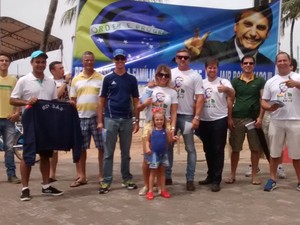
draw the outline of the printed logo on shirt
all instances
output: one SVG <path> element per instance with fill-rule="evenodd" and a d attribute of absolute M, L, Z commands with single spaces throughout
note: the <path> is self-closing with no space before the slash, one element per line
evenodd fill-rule
<path fill-rule="evenodd" d="M 208 88 L 206 89 L 205 90 L 205 96 L 204 107 L 207 108 L 214 108 L 216 107 L 216 103 L 214 99 L 212 98 L 213 96 L 213 90 L 212 88 Z"/>
<path fill-rule="evenodd" d="M 292 102 L 292 93 L 288 92 L 288 87 L 287 87 L 285 82 L 281 82 L 279 85 L 280 94 L 279 92 L 277 95 L 277 100 L 280 100 L 282 102 Z"/>
<path fill-rule="evenodd" d="M 182 88 L 184 79 L 181 77 L 179 76 L 175 78 L 175 88 L 177 92 L 178 99 L 181 98 L 183 99 L 184 97 L 185 90 Z"/>

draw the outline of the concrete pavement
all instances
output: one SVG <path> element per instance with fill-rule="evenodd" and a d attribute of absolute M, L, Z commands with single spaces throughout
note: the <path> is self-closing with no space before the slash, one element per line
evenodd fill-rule
<path fill-rule="evenodd" d="M 107 194 L 98 195 L 97 160 L 97 152 L 94 148 L 88 151 L 87 172 L 89 181 L 87 185 L 74 188 L 68 187 L 75 177 L 75 166 L 71 161 L 71 153 L 60 152 L 57 173 L 58 182 L 54 182 L 54 186 L 65 191 L 64 196 L 54 197 L 46 197 L 41 195 L 41 177 L 37 164 L 32 170 L 30 185 L 32 200 L 24 203 L 19 200 L 21 185 L 7 184 L 3 160 L 3 153 L 0 153 L 0 225 L 7 225 L 19 224 L 23 225 L 40 224 L 52 224 L 73 225 L 77 224 L 90 225 L 103 224 L 126 225 L 150 225 L 154 224 L 183 225 L 187 224 L 208 225 L 228 224 L 233 225 L 249 224 L 262 225 L 289 225 L 300 223 L 300 192 L 296 190 L 296 177 L 291 163 L 284 166 L 288 177 L 284 180 L 278 180 L 278 189 L 270 193 L 263 191 L 263 186 L 268 177 L 268 165 L 266 160 L 261 160 L 260 165 L 261 171 L 260 176 L 263 184 L 258 186 L 250 184 L 250 179 L 245 177 L 244 173 L 247 168 L 249 160 L 249 151 L 243 150 L 238 170 L 237 181 L 230 185 L 222 182 L 222 190 L 217 193 L 211 192 L 208 186 L 198 186 L 196 182 L 204 178 L 206 174 L 206 165 L 200 142 L 197 143 L 198 161 L 195 181 L 196 185 L 196 191 L 188 193 L 185 189 L 185 180 L 186 154 L 181 150 L 180 154 L 175 156 L 173 179 L 175 184 L 167 187 L 171 194 L 171 199 L 164 199 L 158 196 L 152 202 L 138 195 L 138 190 L 128 190 L 121 187 L 120 166 L 120 159 L 119 150 L 116 150 L 114 169 L 114 179 L 111 191 Z M 138 186 L 142 188 L 141 162 L 142 158 L 139 138 L 135 138 L 133 143 L 131 171 Z M 226 178 L 229 173 L 229 161 L 226 157 L 223 177 Z"/>

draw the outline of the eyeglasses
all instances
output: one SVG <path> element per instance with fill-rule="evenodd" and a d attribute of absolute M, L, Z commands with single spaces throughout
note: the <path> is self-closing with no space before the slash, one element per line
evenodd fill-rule
<path fill-rule="evenodd" d="M 187 60 L 191 57 L 187 56 L 181 56 L 177 55 L 176 57 L 181 60 L 183 59 L 186 60 Z"/>
<path fill-rule="evenodd" d="M 117 56 L 113 59 L 116 61 L 125 61 L 126 59 L 126 57 L 122 56 Z"/>
<path fill-rule="evenodd" d="M 253 62 L 243 62 L 243 65 L 253 65 L 255 63 Z"/>
<path fill-rule="evenodd" d="M 159 78 L 164 78 L 162 77 L 169 78 L 170 78 L 171 75 L 167 73 L 159 73 L 155 75 Z"/>

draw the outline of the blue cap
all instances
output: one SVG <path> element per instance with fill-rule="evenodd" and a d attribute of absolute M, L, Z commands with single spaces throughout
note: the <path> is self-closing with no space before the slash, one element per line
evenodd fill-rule
<path fill-rule="evenodd" d="M 116 49 L 113 53 L 113 55 L 114 59 L 115 57 L 120 55 L 126 57 L 126 52 L 122 49 Z"/>
<path fill-rule="evenodd" d="M 43 57 L 47 59 L 48 58 L 47 54 L 40 50 L 36 50 L 38 51 L 34 51 L 31 55 L 31 59 L 33 59 L 39 57 Z"/>

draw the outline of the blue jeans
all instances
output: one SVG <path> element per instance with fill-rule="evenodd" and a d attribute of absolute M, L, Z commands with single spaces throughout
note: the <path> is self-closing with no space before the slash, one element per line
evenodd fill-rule
<path fill-rule="evenodd" d="M 8 177 L 15 176 L 15 172 L 16 168 L 14 158 L 13 144 L 14 140 L 15 134 L 16 133 L 14 123 L 6 119 L 2 118 L 0 120 L 0 133 L 3 137 L 3 148 L 5 152 L 4 158 L 5 160 L 6 172 Z"/>
<path fill-rule="evenodd" d="M 118 136 L 119 136 L 121 155 L 121 173 L 123 181 L 132 180 L 132 175 L 130 172 L 130 150 L 132 139 L 133 123 L 132 118 L 128 119 L 124 119 L 122 118 L 116 119 L 105 117 L 104 122 L 105 127 L 106 131 L 106 140 L 104 140 L 104 148 L 103 171 L 103 182 L 108 184 L 112 183 L 113 177 L 113 163 L 114 153 L 117 141 Z"/>
<path fill-rule="evenodd" d="M 187 152 L 187 159 L 186 176 L 186 180 L 189 181 L 193 181 L 196 167 L 197 156 L 195 146 L 194 139 L 194 135 L 192 131 L 191 132 L 191 133 L 183 135 L 184 145 L 185 145 L 185 149 Z M 185 115 L 177 114 L 177 118 L 175 134 L 179 129 L 183 134 L 185 123 L 186 121 L 191 123 L 194 117 L 193 115 Z M 173 164 L 174 148 L 174 144 L 172 144 L 168 150 L 168 157 L 170 165 L 170 166 L 166 168 L 165 172 L 166 176 L 166 180 L 171 178 Z"/>

